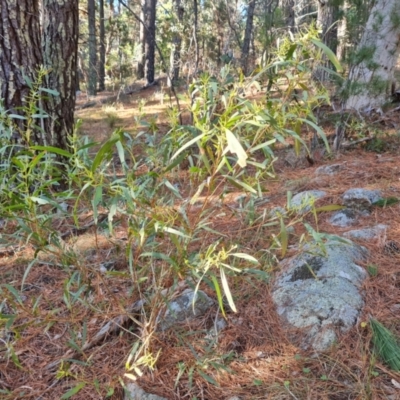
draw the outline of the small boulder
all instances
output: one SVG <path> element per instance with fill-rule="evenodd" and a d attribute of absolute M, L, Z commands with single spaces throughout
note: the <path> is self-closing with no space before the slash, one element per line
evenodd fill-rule
<path fill-rule="evenodd" d="M 291 208 L 301 213 L 305 213 L 311 210 L 311 206 L 315 203 L 316 200 L 325 196 L 327 192 L 316 190 L 310 190 L 308 191 L 300 192 L 293 197 L 291 201 Z"/>
<path fill-rule="evenodd" d="M 356 220 L 358 214 L 355 210 L 349 209 L 344 209 L 334 213 L 329 220 L 329 223 L 332 225 L 342 227 L 346 227 L 352 225 Z"/>
<path fill-rule="evenodd" d="M 300 341 L 301 348 L 311 348 L 318 352 L 327 350 L 336 340 L 336 329 L 346 333 L 354 324 L 364 304 L 361 292 L 361 285 L 367 274 L 363 268 L 355 264 L 355 260 L 365 258 L 366 250 L 360 246 L 331 240 L 325 244 L 324 253 L 314 244 L 309 244 L 303 252 L 294 257 L 283 262 L 284 269 L 274 283 L 272 297 L 281 318 L 292 327 L 303 329 L 304 335 Z"/>
<path fill-rule="evenodd" d="M 380 190 L 371 190 L 360 188 L 353 188 L 355 189 L 350 189 L 346 191 L 343 195 L 343 204 L 349 208 L 361 210 L 369 210 L 373 203 L 382 199 Z"/>
<path fill-rule="evenodd" d="M 159 330 L 164 331 L 179 323 L 193 319 L 202 315 L 215 303 L 205 292 L 198 290 L 196 294 L 193 289 L 186 289 L 175 299 L 169 302 L 165 314 L 161 319 L 159 323 Z"/>
<path fill-rule="evenodd" d="M 382 224 L 378 224 L 378 225 L 371 227 L 362 229 L 352 230 L 344 233 L 343 236 L 349 239 L 368 240 L 370 240 L 375 239 L 384 234 L 385 234 L 387 227 L 387 225 Z"/>
<path fill-rule="evenodd" d="M 167 399 L 154 394 L 150 394 L 146 392 L 139 386 L 135 383 L 133 382 L 129 382 L 125 387 L 125 391 L 124 400 L 167 400 Z"/>
<path fill-rule="evenodd" d="M 343 165 L 341 164 L 333 164 L 331 165 L 326 165 L 318 167 L 315 171 L 315 173 L 317 176 L 324 175 L 333 175 L 343 169 Z"/>

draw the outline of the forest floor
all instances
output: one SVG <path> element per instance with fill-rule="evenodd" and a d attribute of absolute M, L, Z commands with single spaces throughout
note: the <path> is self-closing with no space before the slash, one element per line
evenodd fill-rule
<path fill-rule="evenodd" d="M 138 382 L 146 391 L 171 399 L 188 399 L 224 400 L 236 395 L 242 399 L 359 400 L 400 399 L 400 374 L 392 371 L 374 355 L 368 320 L 373 316 L 400 337 L 400 255 L 384 252 L 387 241 L 400 242 L 400 204 L 375 209 L 371 214 L 360 219 L 351 229 L 382 223 L 388 225 L 386 235 L 364 244 L 370 251 L 370 257 L 363 266 L 376 266 L 378 272 L 364 281 L 365 307 L 355 327 L 346 334 L 342 334 L 332 350 L 318 355 L 302 350 L 288 340 L 271 300 L 269 280 L 279 271 L 279 264 L 267 261 L 281 257 L 271 246 L 273 235 L 278 235 L 279 227 L 258 222 L 266 209 L 287 204 L 287 191 L 294 193 L 317 188 L 327 192 L 320 205 L 340 204 L 342 194 L 349 188 L 381 189 L 383 197 L 400 197 L 400 111 L 393 108 L 382 116 L 377 115 L 354 127 L 355 141 L 374 132 L 375 138 L 350 147 L 337 154 L 315 159 L 313 166 L 304 159 L 292 164 L 287 158 L 292 149 L 278 148 L 273 176 L 263 179 L 262 184 L 269 202 L 251 210 L 241 212 L 229 206 L 211 203 L 206 206 L 216 208 L 209 220 L 210 228 L 223 234 L 226 247 L 233 244 L 264 262 L 260 276 L 248 274 L 230 277 L 230 283 L 238 313 L 227 312 L 227 326 L 216 340 L 206 335 L 218 314 L 218 306 L 213 307 L 200 319 L 164 332 L 151 332 L 151 353 L 159 354 L 154 371 L 145 370 Z M 120 381 L 126 382 L 126 361 L 138 336 L 134 321 L 125 317 L 118 328 L 94 340 L 100 329 L 115 317 L 128 314 L 127 310 L 140 297 L 134 292 L 123 247 L 128 235 L 128 228 L 122 219 L 111 237 L 91 227 L 71 239 L 72 250 L 79 254 L 76 271 L 86 271 L 86 280 L 91 289 L 90 301 L 80 301 L 80 294 L 72 289 L 75 272 L 61 268 L 54 259 L 44 258 L 29 271 L 23 291 L 19 291 L 27 266 L 35 255 L 32 246 L 0 251 L 0 283 L 9 285 L 2 306 L 0 321 L 10 321 L 9 315 L 18 315 L 11 339 L 4 336 L 6 329 L 0 324 L 0 342 L 12 344 L 4 347 L 0 344 L 0 399 L 123 399 Z M 88 100 L 84 94 L 78 98 L 76 117 L 83 120 L 78 132 L 100 142 L 106 141 L 117 127 L 132 134 L 155 125 L 160 136 L 169 131 L 168 110 L 170 102 L 168 93 L 159 85 L 127 95 L 105 92 L 96 97 L 97 104 L 89 108 L 82 107 Z M 319 214 L 317 222 L 312 214 L 304 216 L 303 220 L 322 232 L 340 235 L 347 229 L 334 227 L 327 222 L 330 212 Z M 171 175 L 171 181 L 182 189 L 183 197 L 193 195 L 196 190 L 186 169 Z M 294 227 L 288 255 L 293 254 L 305 230 L 303 224 L 294 216 L 285 223 Z M 315 171 L 318 166 L 341 163 L 345 168 L 337 175 L 316 178 Z M 115 262 L 112 273 L 101 274 L 98 266 L 106 260 Z M 58 221 L 60 232 L 65 233 L 73 223 L 72 219 Z M 334 125 L 327 118 L 323 125 L 326 135 L 334 133 Z M 210 232 L 201 238 L 201 245 L 215 241 L 214 233 Z M 80 216 L 81 227 L 93 216 L 88 210 Z M 200 209 L 193 207 L 188 218 L 192 221 L 199 217 Z M 173 284 L 171 275 L 167 275 L 162 283 L 166 289 Z M 202 289 L 212 297 L 216 294 L 205 284 Z M 153 326 L 141 326 L 141 331 L 151 330 Z"/>

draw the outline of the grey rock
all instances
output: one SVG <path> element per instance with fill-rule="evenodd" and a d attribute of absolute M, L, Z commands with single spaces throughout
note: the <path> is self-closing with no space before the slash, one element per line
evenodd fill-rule
<path fill-rule="evenodd" d="M 318 199 L 325 196 L 327 192 L 316 190 L 310 190 L 308 191 L 300 192 L 293 197 L 291 201 L 291 208 L 296 209 L 299 213 L 303 213 L 307 212 L 311 209 L 311 205 Z"/>
<path fill-rule="evenodd" d="M 196 294 L 193 289 L 187 289 L 182 292 L 182 294 L 168 304 L 166 313 L 161 319 L 159 325 L 160 330 L 164 331 L 179 323 L 195 318 L 204 314 L 214 303 L 212 299 L 206 295 L 207 294 L 199 289 Z M 194 306 L 193 303 L 194 298 L 195 299 Z"/>
<path fill-rule="evenodd" d="M 315 171 L 315 173 L 317 176 L 322 175 L 333 175 L 343 169 L 343 165 L 341 164 L 333 164 L 331 165 L 326 165 L 318 167 Z"/>
<path fill-rule="evenodd" d="M 318 352 L 327 350 L 336 340 L 335 330 L 339 328 L 343 332 L 348 331 L 354 324 L 364 304 L 360 289 L 361 285 L 367 274 L 364 269 L 354 263 L 355 260 L 365 258 L 366 250 L 360 246 L 331 240 L 325 244 L 325 251 L 323 255 L 317 248 L 315 244 L 309 244 L 303 253 L 283 262 L 284 270 L 274 283 L 272 296 L 280 316 L 290 326 L 304 329 L 304 336 L 301 340 L 301 347 L 306 348 L 311 348 Z"/>
<path fill-rule="evenodd" d="M 362 210 L 368 210 L 372 205 L 375 202 L 382 199 L 380 190 L 371 190 L 360 188 L 353 188 L 355 189 L 350 189 L 346 191 L 343 195 L 343 204 L 349 208 L 357 209 Z"/>
<path fill-rule="evenodd" d="M 387 225 L 381 224 L 375 225 L 377 226 L 362 229 L 352 230 L 344 233 L 343 236 L 349 239 L 370 240 L 377 238 L 382 235 L 386 233 Z"/>
<path fill-rule="evenodd" d="M 355 210 L 351 209 L 344 209 L 334 213 L 329 220 L 330 224 L 335 226 L 346 227 L 352 225 L 356 220 L 358 214 Z"/>
<path fill-rule="evenodd" d="M 213 339 L 217 338 L 220 334 L 222 330 L 226 328 L 227 324 L 226 320 L 224 318 L 220 318 L 220 317 L 216 319 L 214 325 L 208 332 L 206 336 L 206 338 Z"/>
<path fill-rule="evenodd" d="M 125 390 L 124 400 L 167 400 L 167 399 L 154 394 L 150 394 L 146 392 L 135 383 L 131 382 L 126 385 Z"/>

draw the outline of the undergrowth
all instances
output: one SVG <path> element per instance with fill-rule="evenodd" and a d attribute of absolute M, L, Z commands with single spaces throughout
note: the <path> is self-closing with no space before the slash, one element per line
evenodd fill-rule
<path fill-rule="evenodd" d="M 137 121 L 137 132 L 129 134 L 119 129 L 95 151 L 97 143 L 77 135 L 79 123 L 67 150 L 36 144 L 30 132 L 40 130 L 37 114 L 40 82 L 33 88 L 26 110 L 28 128 L 19 131 L 23 145 L 14 141 L 13 132 L 18 128 L 13 116 L 1 108 L 0 119 L 0 186 L 1 247 L 16 252 L 22 247 L 31 249 L 30 258 L 22 261 L 22 268 L 1 273 L 13 279 L 3 279 L 0 288 L 0 362 L 23 373 L 28 373 L 20 347 L 24 337 L 61 339 L 62 352 L 46 354 L 40 367 L 50 375 L 49 388 L 62 386 L 62 399 L 71 398 L 91 388 L 102 398 L 113 397 L 124 378 L 117 367 L 107 380 L 89 372 L 98 368 L 94 349 L 114 334 L 123 342 L 123 335 L 129 338 L 131 349 L 124 357 L 125 377 L 134 380 L 155 368 L 162 349 L 157 345 L 157 326 L 170 301 L 184 287 L 206 291 L 215 297 L 222 317 L 237 311 L 236 303 L 242 281 L 254 286 L 257 281 L 268 282 L 279 258 L 284 258 L 293 239 L 298 245 L 313 239 L 323 249 L 326 238 L 304 222 L 311 214 L 318 227 L 317 209 L 313 205 L 310 213 L 300 217 L 291 206 L 289 192 L 287 208 L 279 213 L 264 207 L 270 179 L 274 178 L 275 145 L 291 140 L 298 155 L 302 147 L 309 151 L 303 132 L 314 132 L 329 150 L 324 132 L 317 124 L 315 110 L 328 101 L 328 94 L 309 79 L 321 47 L 311 32 L 295 40 L 285 40 L 274 60 L 249 81 L 237 76 L 229 66 L 222 68 L 219 76 L 201 75 L 189 87 L 191 125 L 180 125 L 178 110 L 169 109 L 170 131 L 160 138 L 156 121 Z M 193 362 L 179 361 L 175 366 L 174 389 L 190 393 L 203 384 L 219 385 L 209 371 L 231 373 L 230 364 L 239 360 L 237 351 L 218 352 L 216 338 L 201 339 L 202 348 L 192 348 L 188 340 L 178 333 L 180 343 L 193 353 Z M 36 389 L 1 387 L 0 392 L 4 399 L 37 397 L 49 391 L 48 387 Z M 40 276 L 61 277 L 62 287 L 55 296 L 36 290 Z M 269 92 L 265 101 L 251 101 L 242 96 L 248 87 L 261 86 L 267 80 Z M 220 215 L 235 222 L 239 235 L 218 227 Z M 285 381 L 278 390 L 293 396 L 298 388 Z M 80 237 L 89 234 L 95 239 L 83 249 L 78 246 Z M 293 235 L 291 228 L 304 223 L 306 233 L 300 237 Z M 111 109 L 106 116 L 109 125 L 113 127 L 117 119 Z M 144 143 L 146 148 L 139 158 L 134 151 Z M 254 387 L 262 386 L 263 382 L 255 380 Z M 262 239 L 262 249 L 255 245 Z"/>

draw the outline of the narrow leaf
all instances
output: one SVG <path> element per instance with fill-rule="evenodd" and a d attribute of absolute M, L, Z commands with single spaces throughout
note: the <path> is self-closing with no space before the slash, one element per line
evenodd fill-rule
<path fill-rule="evenodd" d="M 77 394 L 80 390 L 86 386 L 86 384 L 85 382 L 81 382 L 73 388 L 68 391 L 63 395 L 62 395 L 60 399 L 63 400 L 71 398 L 73 395 Z"/>
<path fill-rule="evenodd" d="M 237 155 L 238 159 L 238 163 L 242 168 L 246 166 L 247 165 L 246 161 L 248 157 L 240 142 L 239 141 L 236 137 L 230 130 L 226 129 L 227 146 L 228 150 Z"/>
<path fill-rule="evenodd" d="M 221 280 L 225 295 L 231 308 L 234 312 L 237 312 L 236 306 L 235 306 L 232 295 L 230 290 L 225 272 L 223 268 L 220 268 L 220 270 Z"/>
<path fill-rule="evenodd" d="M 344 70 L 343 69 L 338 60 L 336 56 L 330 48 L 320 41 L 316 39 L 311 39 L 311 42 L 318 47 L 323 51 L 334 66 L 338 72 L 342 72 Z"/>

